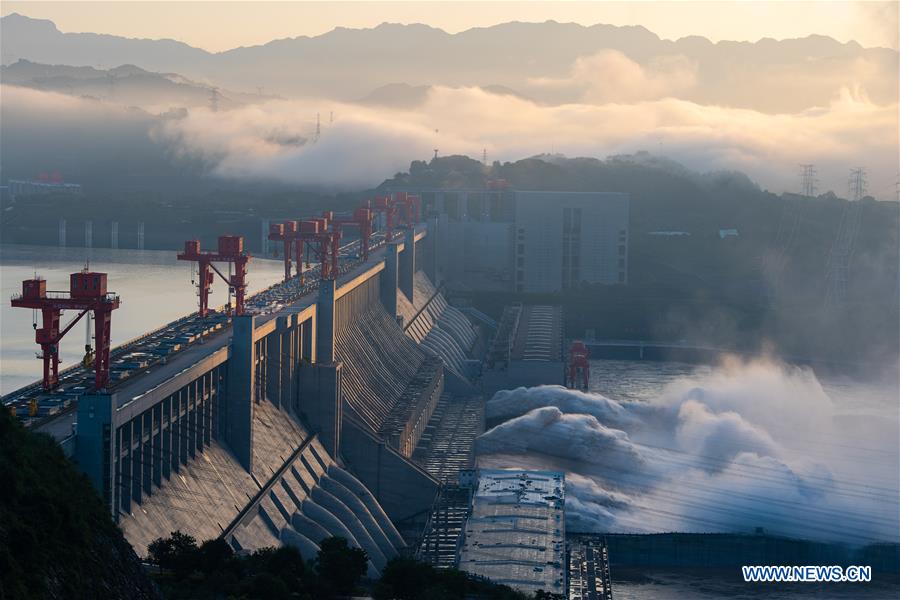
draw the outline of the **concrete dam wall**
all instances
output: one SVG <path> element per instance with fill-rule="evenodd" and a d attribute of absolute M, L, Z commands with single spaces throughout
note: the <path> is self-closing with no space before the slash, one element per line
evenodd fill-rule
<path fill-rule="evenodd" d="M 152 540 L 180 529 L 200 540 L 221 536 L 239 551 L 287 543 L 297 546 L 309 558 L 326 535 L 341 535 L 370 555 L 370 573 L 378 571 L 404 544 L 393 523 L 428 510 L 439 488 L 437 479 L 411 460 L 440 399 L 445 397 L 445 374 L 464 366 L 466 348 L 470 348 L 476 331 L 455 314 L 424 274 L 416 271 L 413 249 L 425 232 L 409 232 L 404 242 L 390 242 L 362 266 L 321 283 L 319 291 L 274 312 L 233 318 L 231 332 L 179 354 L 153 372 L 120 386 L 112 393 L 84 395 L 79 403 L 76 459 L 101 493 L 132 545 L 143 555 Z M 397 316 L 415 310 L 415 330 L 405 332 Z"/>
<path fill-rule="evenodd" d="M 388 314 L 379 300 L 379 278 L 371 278 L 343 297 L 337 305 L 335 321 L 336 357 L 344 366 L 343 384 L 344 396 L 348 412 L 375 432 L 380 432 L 392 414 L 399 399 L 422 368 L 429 354 L 404 335 L 395 318 Z"/>
<path fill-rule="evenodd" d="M 261 398 L 253 407 L 252 426 L 255 439 L 251 470 L 246 471 L 226 444 L 214 438 L 155 488 L 144 491 L 128 513 L 121 513 L 120 524 L 127 538 L 140 554 L 144 554 L 148 544 L 156 538 L 177 530 L 189 533 L 200 540 L 223 536 L 238 550 L 251 550 L 287 543 L 297 546 L 305 556 L 315 556 L 322 538 L 340 534 L 351 543 L 366 550 L 372 560 L 371 571 L 379 570 L 404 545 L 373 497 L 368 505 L 339 499 L 360 498 L 361 483 L 340 469 L 315 436 L 311 436 L 289 411 Z M 159 435 L 166 436 L 165 428 Z"/>
<path fill-rule="evenodd" d="M 468 380 L 469 374 L 465 364 L 477 338 L 477 330 L 459 310 L 449 305 L 441 292 L 437 290 L 424 271 L 416 271 L 414 279 L 414 297 L 411 302 L 406 296 L 398 297 L 398 310 L 404 325 L 405 332 L 410 338 L 442 359 L 446 367 L 458 376 Z"/>

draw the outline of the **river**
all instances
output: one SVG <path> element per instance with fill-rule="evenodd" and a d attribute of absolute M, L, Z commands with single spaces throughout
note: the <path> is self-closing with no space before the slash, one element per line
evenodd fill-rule
<path fill-rule="evenodd" d="M 767 361 L 699 365 L 642 361 L 593 360 L 588 395 L 553 387 L 522 389 L 489 404 L 488 415 L 517 417 L 483 436 L 478 461 L 483 466 L 562 469 L 567 473 L 567 527 L 572 531 L 639 533 L 678 531 L 752 533 L 757 525 L 771 534 L 843 542 L 853 546 L 880 540 L 898 542 L 898 433 L 900 388 L 895 372 L 876 381 L 860 381 Z M 870 584 L 744 584 L 737 569 L 621 568 L 612 568 L 614 598 L 633 600 L 745 598 L 898 598 L 898 578 L 878 573 Z"/>

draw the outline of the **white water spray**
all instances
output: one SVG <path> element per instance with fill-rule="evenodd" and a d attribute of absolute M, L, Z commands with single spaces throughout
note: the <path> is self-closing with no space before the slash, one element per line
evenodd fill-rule
<path fill-rule="evenodd" d="M 620 402 L 600 395 L 547 386 L 498 392 L 487 406 L 488 421 L 506 420 L 481 436 L 476 443 L 480 466 L 561 468 L 567 472 L 569 528 L 584 531 L 656 532 L 660 531 L 751 532 L 760 527 L 772 534 L 859 544 L 900 540 L 898 489 L 898 418 L 896 405 L 889 402 L 861 414 L 856 406 L 846 412 L 828 396 L 812 371 L 763 361 L 747 363 L 729 361 L 708 374 L 682 378 L 669 385 L 651 402 Z"/>

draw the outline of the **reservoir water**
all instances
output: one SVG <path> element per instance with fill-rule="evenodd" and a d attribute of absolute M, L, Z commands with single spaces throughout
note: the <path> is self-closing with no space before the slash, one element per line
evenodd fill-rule
<path fill-rule="evenodd" d="M 0 244 L 0 287 L 2 294 L 0 305 L 0 394 L 5 394 L 41 378 L 41 362 L 36 357 L 39 348 L 34 341 L 33 318 L 40 322 L 40 315 L 33 315 L 31 310 L 10 307 L 10 298 L 21 291 L 21 281 L 38 275 L 46 278 L 48 290 L 67 291 L 69 274 L 83 269 L 87 263 L 92 270 L 108 273 L 108 290 L 121 296 L 121 306 L 112 314 L 112 342 L 115 346 L 196 310 L 198 306 L 196 287 L 191 285 L 191 264 L 175 260 L 177 251 L 90 249 L 75 247 L 66 248 Z M 279 261 L 254 258 L 249 265 L 249 293 L 268 287 L 283 278 L 283 264 Z M 84 353 L 86 328 L 80 321 L 64 338 L 60 346 L 61 370 L 79 361 Z M 221 306 L 226 302 L 227 286 L 217 277 L 212 286 L 210 306 Z M 76 314 L 63 312 L 62 325 L 68 323 Z"/>

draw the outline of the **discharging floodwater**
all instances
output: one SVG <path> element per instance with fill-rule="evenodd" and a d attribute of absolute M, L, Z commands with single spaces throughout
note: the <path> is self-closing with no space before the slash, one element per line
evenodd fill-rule
<path fill-rule="evenodd" d="M 855 598 L 872 600 L 900 597 L 900 579 L 895 575 L 876 574 L 872 583 L 775 584 L 743 583 L 739 569 L 613 568 L 612 572 L 614 597 L 618 600 L 710 600 L 724 598 L 735 600 L 763 598 L 770 600 Z M 678 363 L 659 363 L 636 361 L 591 361 L 591 391 L 617 400 L 652 401 L 669 385 L 683 378 L 709 376 L 715 367 Z M 896 419 L 900 392 L 895 379 L 868 382 L 834 376 L 819 376 L 818 381 L 836 408 L 834 418 L 845 420 L 878 416 Z M 804 449 L 812 455 L 819 449 L 827 449 L 828 440 L 806 440 Z M 847 461 L 871 457 L 856 448 L 845 448 Z M 873 444 L 861 432 L 857 443 L 861 445 Z M 876 482 L 884 486 L 896 487 L 896 479 Z"/>

